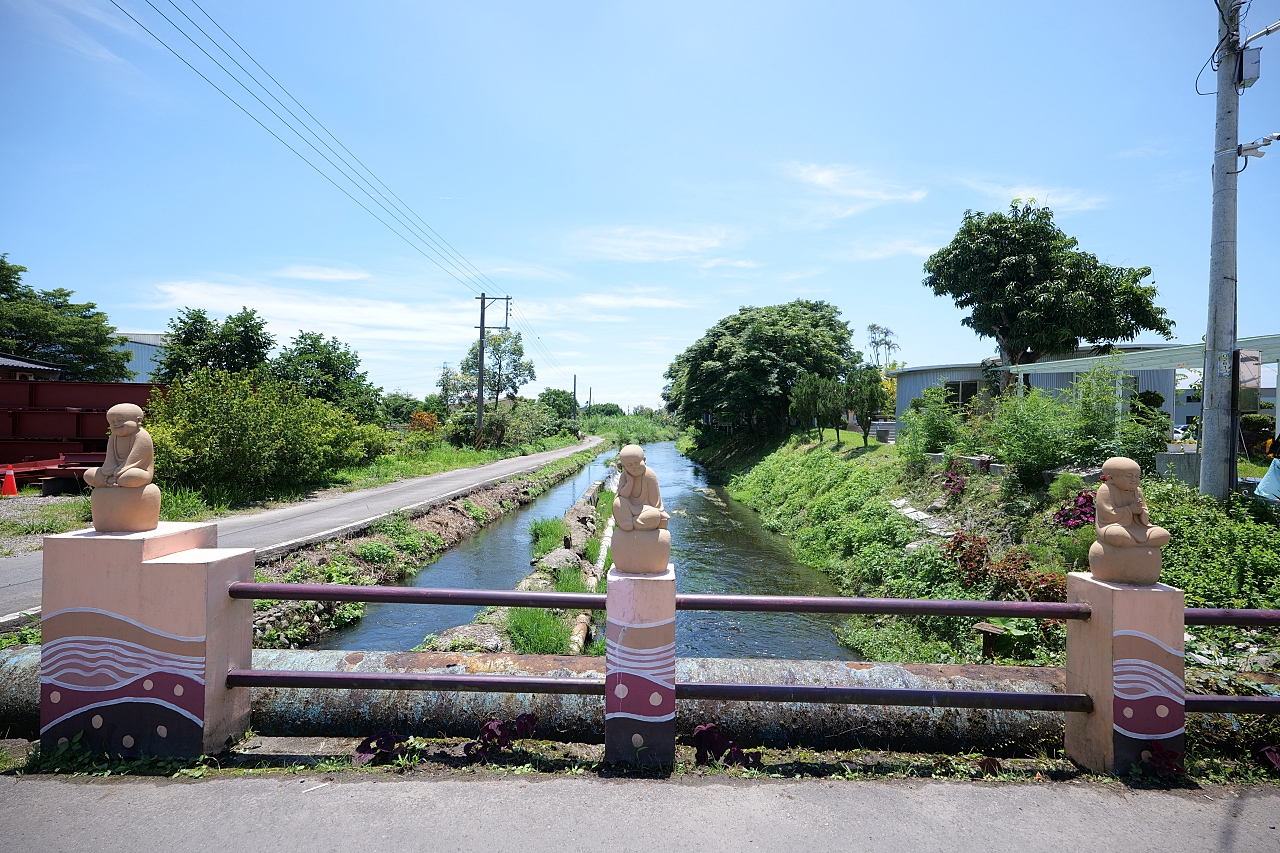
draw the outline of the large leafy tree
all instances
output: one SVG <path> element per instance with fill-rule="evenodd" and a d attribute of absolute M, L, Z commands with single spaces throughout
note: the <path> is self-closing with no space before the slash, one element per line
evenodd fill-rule
<path fill-rule="evenodd" d="M 22 283 L 23 266 L 8 263 L 6 254 L 0 254 L 0 352 L 57 364 L 63 367 L 63 379 L 89 381 L 121 381 L 133 378 L 134 373 L 128 369 L 130 354 L 120 346 L 115 327 L 111 326 L 105 313 L 99 311 L 94 303 L 72 303 L 73 291 L 64 289 L 38 290 Z"/>
<path fill-rule="evenodd" d="M 537 400 L 552 409 L 560 419 L 571 419 L 576 417 L 578 413 L 578 404 L 572 393 L 566 390 L 553 388 L 546 388 L 539 395 Z"/>
<path fill-rule="evenodd" d="M 520 388 L 537 379 L 533 362 L 524 358 L 524 351 L 521 332 L 503 331 L 486 334 L 485 369 L 485 393 L 491 396 L 495 405 L 503 394 L 514 399 L 518 395 Z M 472 388 L 476 387 L 479 359 L 479 345 L 477 340 L 471 347 L 461 366 L 461 373 L 469 379 Z"/>
<path fill-rule="evenodd" d="M 300 331 L 287 346 L 270 362 L 271 372 L 280 379 L 294 384 L 309 397 L 328 401 L 351 413 L 362 423 L 376 422 L 380 414 L 381 390 L 368 381 L 366 372 L 360 371 L 361 361 L 357 352 L 334 336 L 328 339 L 318 333 Z"/>
<path fill-rule="evenodd" d="M 245 308 L 221 321 L 212 318 L 202 309 L 185 308 L 176 317 L 170 320 L 156 375 L 158 382 L 172 382 L 201 368 L 206 368 L 234 373 L 258 369 L 267 363 L 269 353 L 275 344 L 275 338 L 266 331 L 266 321 L 254 310 Z"/>
<path fill-rule="evenodd" d="M 1155 302 L 1157 288 L 1141 283 L 1152 274 L 1150 267 L 1132 268 L 1112 266 L 1077 248 L 1079 243 L 1056 226 L 1051 209 L 1015 200 L 1007 213 L 966 212 L 960 228 L 950 244 L 929 257 L 924 268 L 928 275 L 924 282 L 936 295 L 952 297 L 957 307 L 971 311 L 961 322 L 982 336 L 995 339 L 1004 367 L 1034 362 L 1047 355 L 1073 353 L 1086 341 L 1101 353 L 1116 342 L 1133 340 L 1141 331 L 1154 331 L 1171 339 L 1173 323 Z"/>
<path fill-rule="evenodd" d="M 781 305 L 744 308 L 720 321 L 675 359 L 664 375 L 668 382 L 663 394 L 668 409 L 684 424 L 698 423 L 706 413 L 723 423 L 744 423 L 757 430 L 780 431 L 787 427 L 792 386 L 803 373 L 834 380 L 844 372 L 846 365 L 859 357 L 852 348 L 850 331 L 836 307 L 822 301 L 798 300 Z"/>

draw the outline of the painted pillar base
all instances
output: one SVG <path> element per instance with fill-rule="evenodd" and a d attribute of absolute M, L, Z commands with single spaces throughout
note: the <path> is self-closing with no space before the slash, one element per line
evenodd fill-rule
<path fill-rule="evenodd" d="M 1072 572 L 1068 578 L 1068 602 L 1087 602 L 1092 610 L 1091 619 L 1067 621 L 1066 692 L 1092 695 L 1095 709 L 1090 714 L 1066 713 L 1065 742 L 1067 756 L 1078 764 L 1096 772 L 1124 774 L 1135 764 L 1173 752 L 1180 764 L 1184 750 L 1185 696 L 1183 591 L 1166 585 L 1137 586 L 1097 580 L 1088 572 Z"/>
<path fill-rule="evenodd" d="M 255 552 L 251 549 L 216 549 L 217 525 L 161 522 L 157 529 L 138 533 L 102 533 L 90 530 L 45 537 L 43 557 L 41 683 L 41 749 L 47 753 L 80 734 L 82 744 L 97 753 L 186 757 L 216 753 L 248 728 L 249 689 L 224 687 L 228 669 L 251 666 L 252 601 L 231 599 L 225 590 L 232 581 L 253 581 Z"/>
<path fill-rule="evenodd" d="M 605 762 L 656 766 L 673 764 L 675 755 L 675 569 L 670 564 L 663 573 L 648 575 L 623 574 L 612 568 L 608 574 L 605 700 Z"/>

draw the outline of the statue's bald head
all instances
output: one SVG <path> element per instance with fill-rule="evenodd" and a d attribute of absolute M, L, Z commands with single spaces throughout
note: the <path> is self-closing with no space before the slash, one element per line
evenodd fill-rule
<path fill-rule="evenodd" d="M 122 403 L 111 407 L 107 412 L 107 417 L 109 421 L 114 420 L 126 420 L 141 421 L 144 415 L 143 410 L 135 404 L 129 403 Z"/>
<path fill-rule="evenodd" d="M 1102 466 L 1102 474 L 1109 476 L 1118 475 L 1124 473 L 1140 473 L 1140 465 L 1135 461 L 1126 457 L 1112 457 L 1105 461 Z"/>

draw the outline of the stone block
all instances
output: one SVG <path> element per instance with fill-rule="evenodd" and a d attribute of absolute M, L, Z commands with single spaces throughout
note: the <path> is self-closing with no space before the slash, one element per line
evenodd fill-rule
<path fill-rule="evenodd" d="M 1161 584 L 1147 586 L 1127 585 L 1098 580 L 1089 573 L 1072 572 L 1068 578 L 1068 601 L 1089 603 L 1092 612 L 1089 620 L 1071 620 L 1067 622 L 1066 692 L 1090 694 L 1094 704 L 1092 713 L 1066 713 L 1065 745 L 1068 758 L 1095 772 L 1125 774 L 1131 767 L 1160 753 L 1181 758 L 1184 751 L 1185 703 L 1183 591 Z"/>

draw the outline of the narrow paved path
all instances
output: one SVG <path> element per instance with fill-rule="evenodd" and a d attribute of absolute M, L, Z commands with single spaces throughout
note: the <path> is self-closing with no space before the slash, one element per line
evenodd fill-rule
<path fill-rule="evenodd" d="M 608 851 L 614 853 L 824 851 L 892 853 L 1088 851 L 1092 853 L 1179 853 L 1183 851 L 1275 851 L 1280 849 L 1280 791 L 1269 785 L 1234 791 L 1215 787 L 1175 792 L 1133 790 L 1118 784 L 1010 784 L 934 781 L 663 781 L 561 778 L 532 781 L 520 776 L 468 780 L 344 774 L 335 778 L 309 773 L 183 782 L 129 778 L 90 780 L 41 777 L 0 777 L 0 823 L 4 849 L 18 851 L 226 851 L 478 851 Z"/>
<path fill-rule="evenodd" d="M 261 551 L 293 540 L 304 539 L 379 515 L 450 495 L 536 469 L 549 462 L 601 444 L 603 439 L 592 437 L 579 444 L 560 449 L 402 481 L 360 491 L 339 493 L 262 512 L 241 514 L 218 519 L 218 544 L 223 547 L 255 548 Z M 40 606 L 42 553 L 33 552 L 0 560 L 0 616 Z"/>

